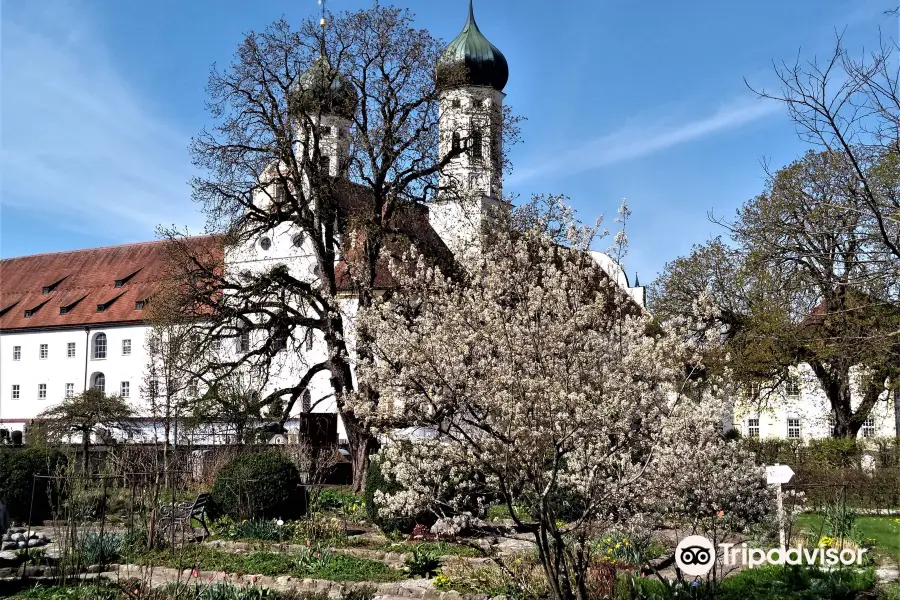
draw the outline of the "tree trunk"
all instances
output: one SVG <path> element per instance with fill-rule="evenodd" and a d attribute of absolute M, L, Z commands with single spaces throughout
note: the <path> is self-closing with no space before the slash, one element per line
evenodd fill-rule
<path fill-rule="evenodd" d="M 900 387 L 894 391 L 894 402 L 895 424 L 895 436 L 900 439 Z"/>
<path fill-rule="evenodd" d="M 82 451 L 83 455 L 82 460 L 82 472 L 84 477 L 88 477 L 90 475 L 89 470 L 89 458 L 90 436 L 90 431 L 82 433 Z"/>
<path fill-rule="evenodd" d="M 352 490 L 357 493 L 364 491 L 369 467 L 371 462 L 371 455 L 377 452 L 379 445 L 377 439 L 364 430 L 352 415 L 342 415 L 350 448 L 350 455 L 352 467 Z"/>

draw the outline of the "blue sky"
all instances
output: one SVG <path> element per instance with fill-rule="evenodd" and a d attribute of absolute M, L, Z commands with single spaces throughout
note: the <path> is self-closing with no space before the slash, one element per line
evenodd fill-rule
<path fill-rule="evenodd" d="M 565 193 L 587 222 L 604 213 L 610 226 L 620 199 L 627 198 L 633 212 L 626 269 L 647 284 L 666 263 L 718 231 L 706 214 L 730 215 L 738 205 L 760 191 L 764 181 L 763 160 L 779 167 L 804 151 L 782 106 L 755 98 L 744 86 L 745 77 L 756 86 L 773 87 L 772 62 L 828 53 L 838 28 L 850 47 L 859 51 L 875 45 L 880 31 L 897 37 L 897 19 L 883 14 L 896 0 L 760 0 L 744 3 L 716 0 L 628 2 L 624 0 L 475 0 L 476 16 L 483 32 L 506 54 L 512 70 L 506 100 L 524 118 L 523 141 L 511 152 L 515 168 L 505 190 L 527 196 L 534 192 Z M 216 0 L 121 2 L 102 0 L 5 0 L 2 5 L 2 151 L 2 191 L 0 195 L 0 257 L 149 240 L 157 224 L 179 224 L 199 232 L 204 220 L 190 199 L 188 140 L 207 123 L 204 86 L 210 65 L 228 63 L 244 32 L 261 28 L 282 15 L 295 22 L 318 10 L 315 0 Z M 395 0 L 417 14 L 417 24 L 449 42 L 463 26 L 466 0 Z M 365 8 L 372 0 L 330 0 L 331 10 Z"/>

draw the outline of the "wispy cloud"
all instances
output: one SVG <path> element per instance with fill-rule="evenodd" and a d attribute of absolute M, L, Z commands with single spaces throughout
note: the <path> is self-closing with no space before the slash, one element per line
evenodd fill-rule
<path fill-rule="evenodd" d="M 3 10 L 3 137 L 1 159 L 3 174 L 2 204 L 67 229 L 97 235 L 99 243 L 153 239 L 155 227 L 161 223 L 199 225 L 202 221 L 190 199 L 188 180 L 192 170 L 187 151 L 190 136 L 174 129 L 163 119 L 156 116 L 110 57 L 101 37 L 77 6 L 41 2 L 20 4 L 16 10 Z"/>
<path fill-rule="evenodd" d="M 529 182 L 544 177 L 570 175 L 588 171 L 643 157 L 659 151 L 739 128 L 750 123 L 764 119 L 784 109 L 776 103 L 752 100 L 742 100 L 724 106 L 708 115 L 679 122 L 668 119 L 659 119 L 648 122 L 628 124 L 613 132 L 575 144 L 570 150 L 550 156 L 531 157 L 530 162 L 521 167 L 517 167 L 507 182 L 513 185 Z"/>

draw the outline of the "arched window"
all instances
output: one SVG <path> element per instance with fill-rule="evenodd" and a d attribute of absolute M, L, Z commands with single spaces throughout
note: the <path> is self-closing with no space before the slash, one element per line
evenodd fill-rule
<path fill-rule="evenodd" d="M 92 378 L 91 383 L 91 389 L 95 389 L 105 393 L 105 375 L 102 373 L 95 373 Z"/>
<path fill-rule="evenodd" d="M 476 129 L 472 134 L 471 158 L 478 160 L 483 159 L 483 136 L 480 130 Z"/>
<path fill-rule="evenodd" d="M 458 131 L 454 131 L 452 135 L 452 150 L 456 151 L 460 149 L 461 145 L 461 136 Z"/>
<path fill-rule="evenodd" d="M 107 355 L 107 337 L 103 332 L 95 335 L 93 343 L 93 359 L 106 359 Z"/>

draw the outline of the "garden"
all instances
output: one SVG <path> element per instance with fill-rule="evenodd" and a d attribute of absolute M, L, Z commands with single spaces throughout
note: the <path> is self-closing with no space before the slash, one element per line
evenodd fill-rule
<path fill-rule="evenodd" d="M 162 477 L 130 483 L 100 474 L 83 479 L 65 454 L 53 450 L 22 449 L 3 452 L 1 491 L 14 522 L 13 533 L 23 533 L 26 545 L 0 554 L 0 591 L 15 598 L 40 600 L 104 598 L 229 600 L 410 597 L 426 599 L 502 597 L 535 600 L 553 597 L 534 539 L 529 506 L 474 502 L 448 517 L 447 500 L 414 514 L 385 510 L 391 497 L 405 492 L 401 480 L 381 468 L 389 452 L 371 464 L 365 494 L 353 494 L 348 488 L 303 484 L 291 452 L 280 449 L 251 450 L 231 457 L 210 478 Z M 847 503 L 807 501 L 799 491 L 787 491 L 786 509 L 790 540 L 811 546 L 872 549 L 866 564 L 859 568 L 772 566 L 719 572 L 702 580 L 685 576 L 670 559 L 684 524 L 669 521 L 617 530 L 593 531 L 587 541 L 584 585 L 589 598 L 622 600 L 667 598 L 776 599 L 875 597 L 894 600 L 900 596 L 900 584 L 878 576 L 900 563 L 900 514 L 870 514 Z M 713 527 L 725 539 L 766 548 L 777 534 L 768 512 L 737 528 L 727 515 L 741 507 L 725 506 Z M 174 527 L 165 523 L 173 499 L 185 507 L 208 489 L 211 498 L 204 510 Z M 560 512 L 559 528 L 569 526 L 564 518 L 577 518 L 577 506 Z M 36 531 L 51 541 L 41 546 L 26 543 Z M 560 499 L 558 506 L 565 509 L 574 499 Z"/>

